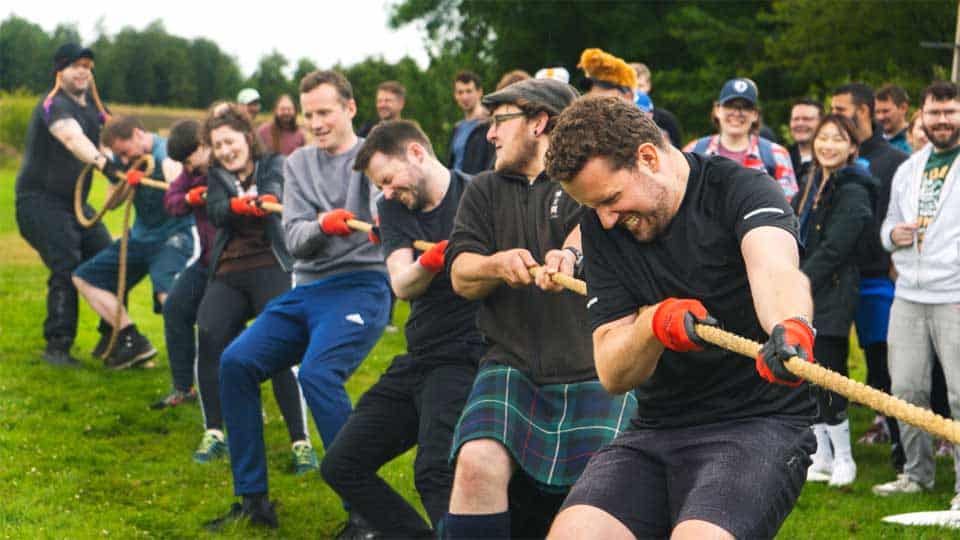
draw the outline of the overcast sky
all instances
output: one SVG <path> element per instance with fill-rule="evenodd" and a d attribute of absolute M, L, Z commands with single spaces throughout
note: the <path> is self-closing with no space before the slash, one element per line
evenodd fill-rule
<path fill-rule="evenodd" d="M 298 59 L 308 57 L 320 67 L 330 67 L 338 62 L 348 66 L 369 56 L 380 55 L 392 62 L 409 55 L 424 67 L 428 61 L 421 30 L 414 25 L 408 25 L 397 32 L 387 27 L 389 0 L 323 0 L 308 3 L 290 2 L 233 2 L 169 0 L 154 2 L 103 0 L 91 2 L 63 2 L 11 0 L 2 12 L 4 19 L 13 14 L 38 24 L 50 33 L 59 23 L 75 23 L 85 44 L 96 39 L 96 23 L 101 17 L 108 34 L 113 35 L 127 25 L 141 30 L 152 20 L 161 19 L 168 33 L 186 38 L 205 37 L 216 42 L 223 51 L 237 59 L 245 76 L 252 74 L 261 57 L 276 49 L 290 61 L 288 68 L 292 72 Z"/>

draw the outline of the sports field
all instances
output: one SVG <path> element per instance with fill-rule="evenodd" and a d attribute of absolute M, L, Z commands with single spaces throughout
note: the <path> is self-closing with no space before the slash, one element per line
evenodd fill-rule
<path fill-rule="evenodd" d="M 160 317 L 151 312 L 148 284 L 133 289 L 130 312 L 140 328 L 160 350 L 155 368 L 110 372 L 88 356 L 96 337 L 93 311 L 82 305 L 79 337 L 72 352 L 84 363 L 81 369 L 55 369 L 41 360 L 46 271 L 35 254 L 18 235 L 14 215 L 14 169 L 0 171 L 0 353 L 0 538 L 186 538 L 214 536 L 201 532 L 201 523 L 226 511 L 234 500 L 227 462 L 195 465 L 190 457 L 202 434 L 201 412 L 195 404 L 154 412 L 147 406 L 168 391 L 170 379 Z M 960 532 L 933 528 L 904 528 L 878 522 L 886 514 L 948 508 L 953 491 L 952 461 L 941 457 L 938 462 L 938 484 L 930 494 L 884 499 L 871 495 L 871 485 L 893 479 L 885 447 L 856 446 L 854 450 L 860 473 L 851 489 L 840 490 L 808 484 L 779 538 L 801 539 L 894 538 L 934 539 L 959 538 Z M 280 531 L 267 533 L 247 528 L 230 529 L 217 538 L 331 538 L 345 514 L 337 498 L 317 474 L 296 478 L 290 471 L 289 441 L 268 384 L 263 387 L 272 498 L 279 500 Z M 386 334 L 347 386 L 354 400 L 375 381 L 394 355 L 405 349 L 402 333 Z M 412 481 L 412 454 L 408 453 L 380 472 L 409 499 L 416 499 Z M 868 427 L 874 413 L 865 408 L 851 407 L 855 438 Z M 858 353 L 850 359 L 854 377 L 863 380 L 863 359 Z M 112 234 L 119 234 L 120 212 L 106 218 Z M 398 322 L 406 317 L 406 304 L 399 303 Z M 97 189 L 91 199 L 99 207 L 103 190 Z M 322 457 L 319 438 L 312 428 L 312 437 Z"/>

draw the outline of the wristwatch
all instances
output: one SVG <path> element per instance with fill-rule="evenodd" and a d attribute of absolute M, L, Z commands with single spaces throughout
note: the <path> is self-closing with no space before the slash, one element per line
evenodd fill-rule
<path fill-rule="evenodd" d="M 580 274 L 582 270 L 583 256 L 582 251 L 578 248 L 574 246 L 565 246 L 563 249 L 571 252 L 575 257 L 574 268 L 574 274 L 575 276 Z"/>

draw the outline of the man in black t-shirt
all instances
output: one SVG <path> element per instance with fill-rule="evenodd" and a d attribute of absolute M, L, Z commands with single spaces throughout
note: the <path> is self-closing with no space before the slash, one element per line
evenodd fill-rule
<path fill-rule="evenodd" d="M 321 471 L 326 481 L 353 510 L 351 527 L 358 527 L 356 515 L 363 516 L 373 529 L 404 538 L 433 537 L 431 526 L 376 473 L 382 465 L 416 445 L 415 484 L 431 521 L 435 527 L 446 512 L 453 476 L 448 460 L 454 428 L 472 385 L 483 346 L 475 324 L 478 303 L 457 296 L 452 289 L 449 276 L 444 267 L 444 253 L 461 197 L 472 178 L 446 168 L 436 158 L 428 138 L 413 121 L 387 121 L 372 131 L 357 154 L 354 169 L 365 173 L 384 193 L 378 202 L 379 238 L 388 268 L 392 288 L 398 298 L 412 302 L 406 329 L 408 353 L 397 356 L 379 381 L 363 395 L 322 462 Z M 433 248 L 421 252 L 412 246 L 415 239 L 436 242 Z"/>
<path fill-rule="evenodd" d="M 773 538 L 800 494 L 814 441 L 808 426 L 816 408 L 806 387 L 784 367 L 783 362 L 795 354 L 812 361 L 813 330 L 806 321 L 813 310 L 809 284 L 798 268 L 796 219 L 777 186 L 761 173 L 724 159 L 685 154 L 667 144 L 654 122 L 631 105 L 611 98 L 585 98 L 563 112 L 551 136 L 546 169 L 572 197 L 587 207 L 581 223 L 595 361 L 600 380 L 610 392 L 635 392 L 639 409 L 628 430 L 595 455 L 568 497 L 551 531 L 551 538 L 675 537 L 692 538 Z M 729 331 L 766 343 L 754 363 L 725 350 L 709 346 L 696 335 L 694 323 L 717 324 L 716 319 Z"/>
<path fill-rule="evenodd" d="M 60 47 L 54 55 L 55 87 L 36 105 L 28 127 L 24 159 L 16 180 L 16 216 L 21 235 L 38 253 L 50 272 L 47 294 L 47 315 L 44 325 L 44 338 L 48 342 L 43 357 L 53 365 L 79 365 L 69 352 L 76 335 L 78 302 L 77 292 L 71 280 L 72 270 L 110 244 L 111 238 L 102 222 L 88 229 L 80 225 L 75 216 L 73 206 L 74 189 L 79 175 L 86 164 L 92 164 L 110 176 L 117 174 L 113 163 L 101 154 L 97 146 L 106 112 L 96 93 L 92 73 L 94 56 L 91 50 L 72 43 Z M 85 202 L 90 189 L 91 175 L 85 176 L 82 197 L 84 214 L 90 219 L 95 211 Z M 101 320 L 101 329 L 109 332 L 109 327 Z"/>

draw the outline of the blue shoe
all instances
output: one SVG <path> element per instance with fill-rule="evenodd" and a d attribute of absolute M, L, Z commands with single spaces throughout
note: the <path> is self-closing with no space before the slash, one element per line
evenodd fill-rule
<path fill-rule="evenodd" d="M 317 454 L 308 441 L 298 441 L 293 444 L 292 452 L 294 471 L 295 475 L 299 476 L 319 469 Z"/>
<path fill-rule="evenodd" d="M 197 450 L 193 453 L 193 458 L 196 463 L 203 464 L 224 457 L 228 454 L 228 449 L 223 439 L 215 433 L 211 431 L 206 431 Z"/>

